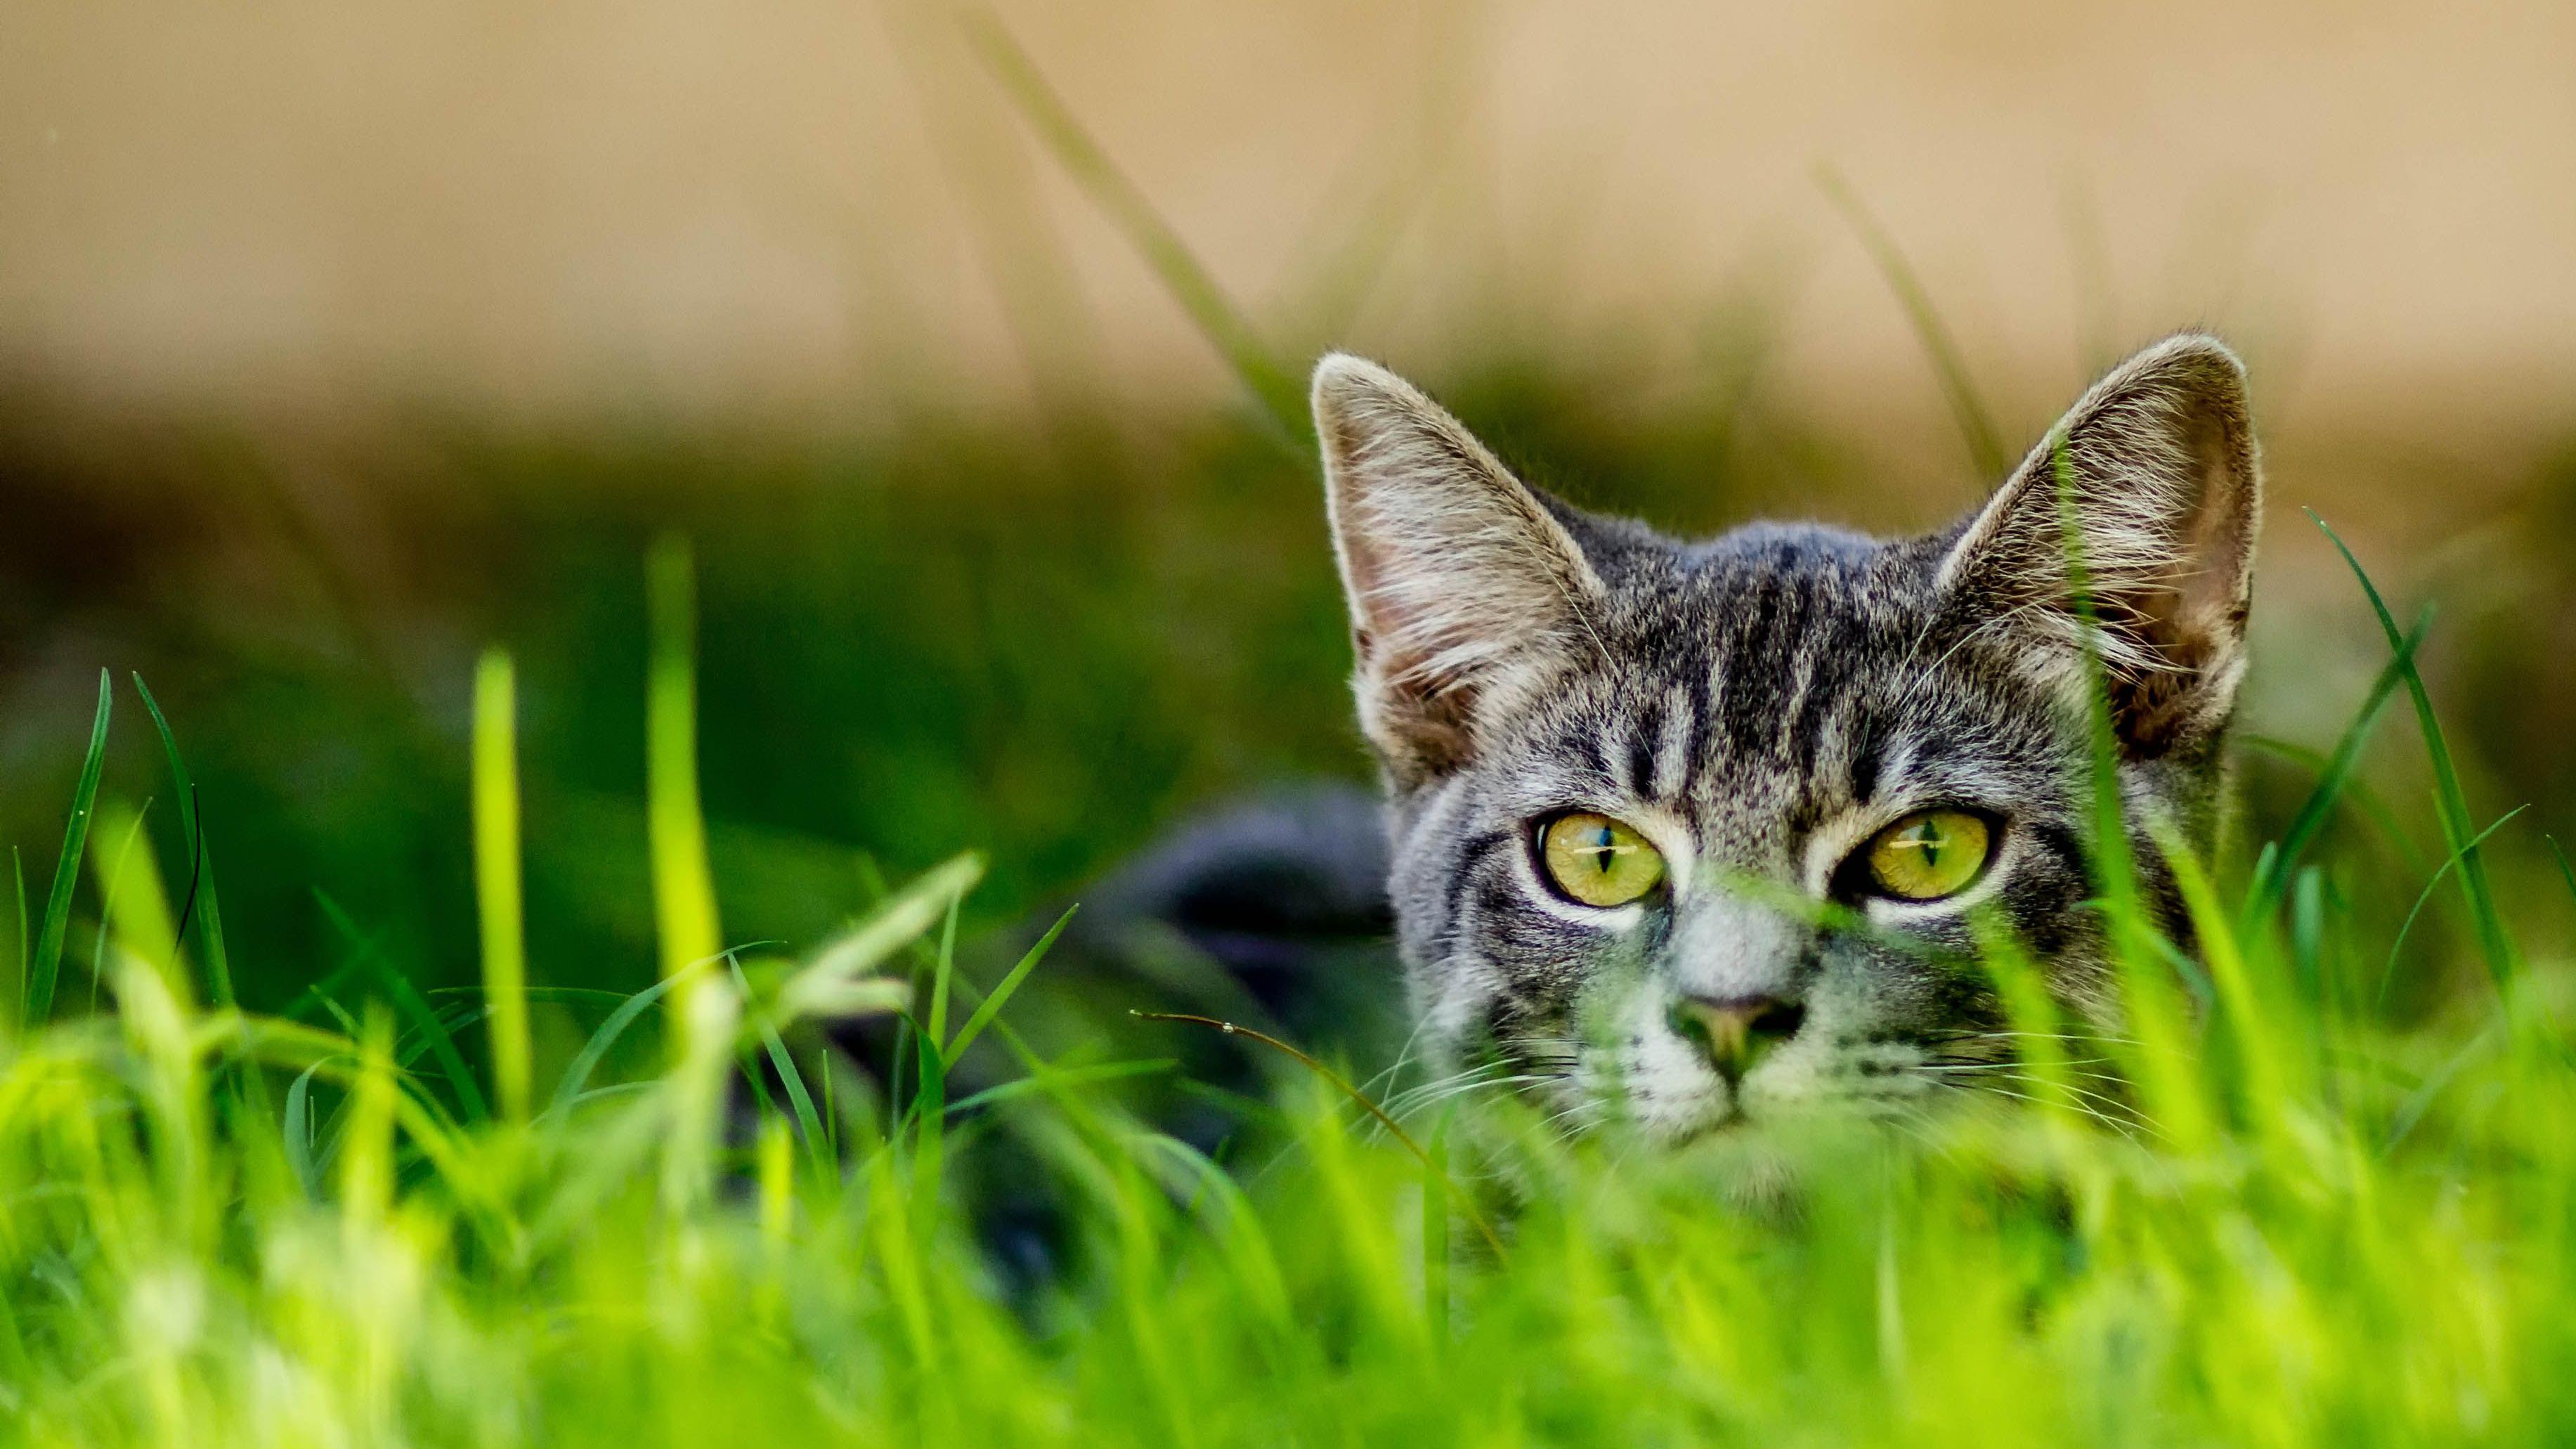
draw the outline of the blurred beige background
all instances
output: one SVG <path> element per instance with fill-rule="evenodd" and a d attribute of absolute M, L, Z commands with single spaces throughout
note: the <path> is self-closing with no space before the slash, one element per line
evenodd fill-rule
<path fill-rule="evenodd" d="M 1416 366 L 1509 338 L 1578 355 L 1681 359 L 1751 299 L 1784 339 L 1783 376 L 1838 406 L 1928 416 L 1940 406 L 1901 313 L 1812 174 L 1836 166 L 1910 253 L 2016 433 L 2035 425 L 2102 351 L 2187 323 L 2217 324 L 2253 352 L 2276 429 L 2285 422 L 2461 438 L 2560 427 L 2576 364 L 2576 7 L 2557 0 L 2439 5 L 2264 0 L 2137 6 L 2045 0 L 1378 4 L 1021 0 L 997 12 L 1076 112 L 1286 353 L 1347 341 Z M 115 0 L 17 0 L 0 10 L 0 374 L 83 406 L 293 413 L 429 404 L 545 419 L 634 411 L 840 429 L 922 400 L 1019 398 L 1037 375 L 1078 372 L 1119 391 L 1227 388 L 1225 373 L 1150 273 L 1041 149 L 933 0 L 162 4 Z"/>

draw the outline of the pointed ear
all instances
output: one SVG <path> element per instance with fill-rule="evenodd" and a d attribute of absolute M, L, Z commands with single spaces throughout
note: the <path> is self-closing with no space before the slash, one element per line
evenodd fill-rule
<path fill-rule="evenodd" d="M 2060 518 L 2072 519 L 2089 579 L 2118 740 L 2132 758 L 2149 758 L 2212 736 L 2227 718 L 2241 672 L 2260 499 L 2259 467 L 2240 360 L 2213 337 L 2185 334 L 2156 345 L 2119 366 L 2081 399 L 1950 547 L 1938 577 L 1949 607 L 1968 627 L 2001 631 L 2021 643 L 2032 666 L 2062 685 L 2081 687 L 2082 628 L 2069 587 L 2069 548 Z"/>
<path fill-rule="evenodd" d="M 1482 723 L 1509 709 L 1544 678 L 1548 665 L 1587 637 L 1587 616 L 1603 599 L 1602 583 L 1565 527 L 1454 418 L 1397 376 L 1358 358 L 1336 353 L 1323 359 L 1313 377 L 1312 404 L 1324 460 L 1329 514 L 1354 627 L 1360 724 L 1400 786 L 1416 785 L 1472 759 Z"/>

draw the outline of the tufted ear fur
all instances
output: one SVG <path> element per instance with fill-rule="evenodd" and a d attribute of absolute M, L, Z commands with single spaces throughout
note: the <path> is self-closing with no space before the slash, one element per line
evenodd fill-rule
<path fill-rule="evenodd" d="M 1602 583 L 1565 527 L 1453 417 L 1401 379 L 1362 359 L 1338 353 L 1322 359 L 1313 377 L 1312 404 L 1324 459 L 1330 521 L 1353 620 L 1360 723 L 1399 787 L 1415 786 L 1473 759 L 1481 720 L 1493 718 L 1544 680 L 1549 661 L 1585 637 L 1586 615 L 1601 603 Z"/>
<path fill-rule="evenodd" d="M 2031 665 L 2062 685 L 2079 683 L 2083 627 L 2071 594 L 2062 517 L 2073 517 L 2093 601 L 2117 737 L 2131 758 L 2152 758 L 2212 738 L 2227 717 L 2244 664 L 2244 636 L 2260 504 L 2259 467 L 2241 362 L 2222 342 L 2186 333 L 2151 347 L 2116 368 L 2081 399 L 1949 547 L 1938 580 L 1955 617 L 1976 629 L 2005 631 L 2028 647 Z"/>

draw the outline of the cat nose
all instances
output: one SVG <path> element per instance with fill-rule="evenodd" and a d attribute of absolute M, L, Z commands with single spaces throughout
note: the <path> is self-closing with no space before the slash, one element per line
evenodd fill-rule
<path fill-rule="evenodd" d="M 1718 998 L 1693 995 L 1680 998 L 1669 1009 L 1668 1018 L 1674 1031 L 1700 1048 L 1712 1067 L 1731 1085 L 1737 1084 L 1770 1049 L 1792 1037 L 1804 1022 L 1805 1008 L 1796 1002 L 1769 996 Z"/>

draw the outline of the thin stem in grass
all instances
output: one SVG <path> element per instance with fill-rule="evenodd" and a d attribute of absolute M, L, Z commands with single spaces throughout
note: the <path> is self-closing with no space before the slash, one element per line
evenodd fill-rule
<path fill-rule="evenodd" d="M 2576 868 L 2571 868 L 2569 859 L 2554 836 L 2544 834 L 2543 838 L 2572 897 L 2576 897 Z M 23 913 L 23 895 L 22 891 L 22 917 Z"/>
<path fill-rule="evenodd" d="M 1209 1027 L 1226 1034 L 1246 1037 L 1293 1059 L 1362 1108 L 1417 1160 L 1428 1168 L 1433 1161 L 1429 1153 L 1382 1107 L 1333 1069 L 1309 1053 L 1268 1033 L 1221 1019 L 1190 1013 L 1138 1011 L 1129 1013 L 1142 1020 L 1184 1023 Z M 1499 1258 L 1503 1251 L 1501 1241 L 1489 1224 L 1462 1197 L 1459 1204 Z"/>
<path fill-rule="evenodd" d="M 8 1012 L 7 1020 L 0 1025 L 11 1032 L 24 1017 L 31 955 L 30 920 L 23 857 L 14 844 L 11 851 L 15 891 L 14 976 L 5 992 L 0 992 L 0 1008 Z"/>
<path fill-rule="evenodd" d="M 663 978 L 676 979 L 693 964 L 719 956 L 722 946 L 705 836 L 696 764 L 695 598 L 690 548 L 685 540 L 669 534 L 655 544 L 648 559 L 648 596 L 651 637 L 646 724 L 648 834 Z M 669 995 L 674 1028 L 683 1028 L 692 1018 L 687 997 L 716 977 L 701 976 Z"/>
<path fill-rule="evenodd" d="M 327 917 L 352 945 L 365 969 L 375 976 L 386 998 L 412 1023 L 454 1091 L 459 1108 L 470 1120 L 489 1116 L 489 1107 L 450 1030 L 403 969 L 384 955 L 340 905 L 324 892 L 314 892 Z"/>
<path fill-rule="evenodd" d="M 2277 909 L 2305 851 L 2325 825 L 2334 805 L 2351 782 L 2371 729 L 2406 672 L 2431 625 L 2435 610 L 2428 604 L 2375 681 L 2363 705 L 2344 730 L 2312 790 L 2258 875 L 2241 920 L 2249 927 L 2269 917 Z"/>
<path fill-rule="evenodd" d="M 168 973 L 174 1001 L 182 1001 L 177 947 L 165 891 L 145 827 L 150 800 L 137 810 L 111 798 L 97 806 L 96 819 L 109 838 L 121 841 L 113 857 L 93 854 L 90 861 L 101 906 L 100 943 L 113 940 L 124 952 L 142 959 L 156 971 Z M 106 968 L 93 964 L 94 985 Z M 106 960 L 103 951 L 94 957 L 94 962 Z"/>
<path fill-rule="evenodd" d="M 1916 273 L 1888 233 L 1836 169 L 1824 162 L 1815 167 L 1816 182 L 1849 224 L 1905 310 L 1919 342 L 1928 357 L 1980 478 L 1989 485 L 2001 480 L 2010 462 L 1997 427 L 1975 388 L 1960 349 Z"/>
<path fill-rule="evenodd" d="M 932 1040 L 946 1040 L 951 983 L 954 971 L 954 944 L 961 896 L 952 896 L 948 903 L 938 944 L 930 1011 L 926 1026 Z"/>
<path fill-rule="evenodd" d="M 2384 1007 L 2401 952 L 2418 918 L 2441 882 L 2456 867 L 2465 869 L 2465 862 L 2473 857 L 2478 847 L 2527 809 L 2528 805 L 2515 807 L 2453 851 L 2423 887 L 2393 940 L 2382 973 L 2376 999 Z"/>
<path fill-rule="evenodd" d="M 2509 1002 L 2516 965 L 2513 944 L 2503 928 L 2482 860 L 2471 837 L 2471 818 L 2454 761 L 2420 672 L 2409 658 L 2401 670 L 2417 714 L 2420 733 L 2435 775 L 2437 814 L 2445 835 L 2445 843 L 2459 859 L 2459 877 L 2479 942 L 2501 1000 Z M 2386 603 L 2350 548 L 2312 509 L 2307 512 L 2337 549 L 2361 586 L 2393 651 L 2403 651 L 2403 638 Z"/>
<path fill-rule="evenodd" d="M 1048 930 L 1010 970 L 969 1016 L 945 1050 L 948 1060 L 956 1061 L 989 1025 L 1066 928 L 1078 909 L 1078 905 L 1067 909 Z"/>
<path fill-rule="evenodd" d="M 1422 1276 L 1426 1313 L 1434 1346 L 1446 1345 L 1450 1337 L 1451 1305 L 1449 1233 L 1450 1195 L 1448 1188 L 1448 1136 L 1454 1110 L 1444 1112 L 1432 1134 L 1425 1160 L 1422 1193 Z"/>
<path fill-rule="evenodd" d="M 2338 797 L 2355 805 L 2399 862 L 2417 873 L 2431 869 L 2434 861 L 2419 852 L 2392 808 L 2365 782 L 2355 777 L 2345 783 Z M 2234 734 L 2234 743 L 2304 767 L 2321 779 L 2333 764 L 2328 754 L 2284 739 L 2253 732 Z"/>
<path fill-rule="evenodd" d="M 1225 289 L 1075 115 L 1000 20 L 988 10 L 976 6 L 960 13 L 967 37 L 1009 99 L 1078 186 L 1122 233 L 1287 438 L 1303 443 L 1310 436 L 1303 389 Z"/>
<path fill-rule="evenodd" d="M 112 708 L 112 694 L 109 671 L 102 669 L 91 737 L 74 794 L 61 851 L 26 976 L 26 1001 L 22 1020 L 31 1027 L 50 1019 L 66 933 L 103 767 Z"/>
<path fill-rule="evenodd" d="M 181 825 L 189 840 L 191 864 L 188 891 L 178 919 L 177 933 L 183 944 L 195 926 L 198 953 L 206 973 L 210 1000 L 217 1006 L 232 1006 L 235 997 L 198 788 L 185 764 L 167 718 L 138 672 L 130 676 L 163 745 L 178 797 Z"/>
<path fill-rule="evenodd" d="M 516 1125 L 528 1121 L 531 1095 L 532 1058 L 526 987 L 520 796 L 515 729 L 515 672 L 508 654 L 492 650 L 480 660 L 475 676 L 472 775 L 475 859 L 485 997 L 488 1006 L 495 1092 L 503 1119 Z"/>

